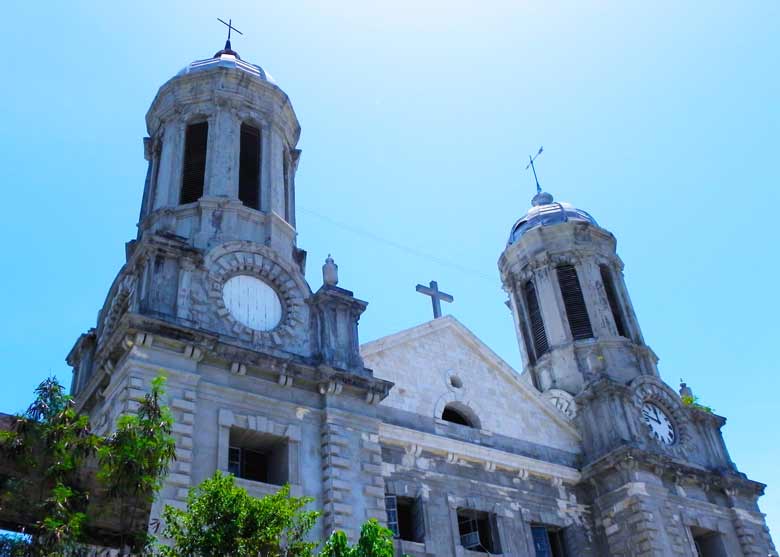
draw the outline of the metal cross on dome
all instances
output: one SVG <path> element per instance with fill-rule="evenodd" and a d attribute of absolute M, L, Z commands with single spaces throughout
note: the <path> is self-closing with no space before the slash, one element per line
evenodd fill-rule
<path fill-rule="evenodd" d="M 534 178 L 536 183 L 537 193 L 541 193 L 541 188 L 537 176 L 534 163 L 537 157 L 542 154 L 544 148 L 540 146 L 540 147 L 536 155 L 532 156 L 529 155 L 529 162 L 525 169 L 532 168 Z"/>
<path fill-rule="evenodd" d="M 441 300 L 450 303 L 454 301 L 454 297 L 451 295 L 441 291 L 438 289 L 438 285 L 436 281 L 430 281 L 430 282 L 428 287 L 418 284 L 416 287 L 416 291 L 431 297 L 434 319 L 441 317 Z"/>
<path fill-rule="evenodd" d="M 235 31 L 242 36 L 244 34 L 232 25 L 232 18 L 227 22 L 226 22 L 220 18 L 217 18 L 219 22 L 220 22 L 228 27 L 228 35 L 226 45 L 226 49 L 230 49 L 230 45 L 231 31 Z"/>

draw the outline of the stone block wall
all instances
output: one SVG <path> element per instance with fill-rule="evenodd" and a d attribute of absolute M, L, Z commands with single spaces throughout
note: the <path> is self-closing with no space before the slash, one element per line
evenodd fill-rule
<path fill-rule="evenodd" d="M 465 458 L 443 456 L 429 451 L 382 444 L 383 472 L 387 492 L 395 495 L 417 498 L 422 502 L 425 532 L 424 543 L 399 541 L 399 547 L 405 552 L 416 555 L 485 555 L 465 549 L 460 543 L 457 514 L 458 509 L 470 509 L 494 516 L 501 555 L 534 556 L 530 525 L 543 525 L 562 531 L 569 555 L 585 556 L 594 555 L 587 507 L 579 503 L 577 491 L 573 485 L 556 478 L 508 470 L 488 463 L 474 463 Z"/>
<path fill-rule="evenodd" d="M 765 525 L 762 515 L 734 508 L 722 502 L 717 493 L 702 497 L 692 488 L 687 489 L 680 485 L 669 487 L 646 477 L 646 481 L 632 481 L 596 498 L 593 505 L 593 516 L 600 545 L 604 554 L 615 556 L 659 557 L 664 556 L 697 557 L 694 537 L 696 532 L 705 532 L 717 537 L 723 555 L 757 555 L 768 556 L 777 555 Z"/>

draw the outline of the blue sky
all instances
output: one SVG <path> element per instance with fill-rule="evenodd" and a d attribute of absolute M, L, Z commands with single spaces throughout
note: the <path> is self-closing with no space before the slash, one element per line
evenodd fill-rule
<path fill-rule="evenodd" d="M 779 332 L 777 207 L 779 200 L 780 49 L 779 2 L 483 2 L 398 0 L 381 4 L 352 0 L 327 2 L 234 2 L 222 7 L 213 2 L 6 2 L 0 45 L 5 54 L 0 91 L 0 163 L 5 214 L 0 222 L 4 262 L 0 276 L 2 389 L 0 411 L 24 409 L 36 384 L 50 373 L 70 382 L 64 358 L 79 334 L 91 326 L 124 256 L 124 242 L 134 237 L 146 165 L 141 152 L 145 113 L 158 87 L 190 61 L 212 55 L 225 41 L 216 17 L 231 18 L 245 34 L 232 42 L 243 58 L 266 68 L 291 98 L 303 128 L 297 185 L 299 245 L 309 252 L 308 279 L 315 289 L 321 282 L 319 266 L 329 252 L 340 266 L 341 284 L 370 303 L 359 329 L 364 342 L 430 319 L 429 300 L 414 292 L 415 283 L 436 279 L 456 300 L 445 307 L 515 367 L 521 359 L 495 265 L 512 224 L 526 211 L 533 192 L 532 179 L 524 169 L 528 154 L 545 145 L 538 167 L 541 184 L 558 198 L 582 207 L 617 236 L 628 285 L 647 343 L 659 354 L 662 377 L 674 386 L 683 377 L 703 400 L 729 419 L 724 432 L 733 460 L 750 478 L 770 484 L 761 504 L 775 535 L 780 531 L 777 341 Z"/>

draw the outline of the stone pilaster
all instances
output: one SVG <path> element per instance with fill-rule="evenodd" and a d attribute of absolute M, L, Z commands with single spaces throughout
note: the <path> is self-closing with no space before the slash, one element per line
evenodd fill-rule
<path fill-rule="evenodd" d="M 234 104 L 231 100 L 218 96 L 216 101 L 218 106 L 216 112 L 209 120 L 209 127 L 206 170 L 206 178 L 204 186 L 204 195 L 212 197 L 225 197 L 234 199 L 238 197 L 238 181 L 240 142 L 240 124 L 236 117 Z"/>
<path fill-rule="evenodd" d="M 603 529 L 607 547 L 610 555 L 634 555 L 638 557 L 670 557 L 661 539 L 661 519 L 654 510 L 651 502 L 648 498 L 637 495 L 629 495 L 613 505 L 597 519 Z M 627 493 L 632 493 L 629 486 Z"/>
<path fill-rule="evenodd" d="M 357 539 L 362 523 L 371 518 L 376 518 L 385 523 L 384 497 L 385 491 L 379 442 L 378 421 L 373 418 L 353 414 L 330 406 L 328 398 L 338 395 L 327 394 L 321 430 L 322 479 L 323 483 L 323 523 L 326 536 L 336 529 L 344 530 L 350 539 Z"/>
<path fill-rule="evenodd" d="M 678 512 L 674 503 L 670 500 L 666 500 L 664 507 L 665 529 L 667 538 L 669 542 L 669 547 L 670 555 L 679 556 L 689 556 L 689 544 L 685 529 L 687 528 Z"/>
<path fill-rule="evenodd" d="M 364 477 L 370 478 L 370 482 L 363 485 L 363 492 L 366 502 L 364 519 L 376 518 L 382 524 L 386 524 L 385 493 L 385 484 L 382 472 L 382 466 L 381 447 L 379 443 L 379 437 L 378 432 L 365 432 L 361 433 L 360 454 L 361 469 Z"/>
<path fill-rule="evenodd" d="M 742 507 L 739 494 L 736 490 L 728 488 L 726 492 L 731 508 L 732 523 L 734 527 L 740 547 L 746 557 L 763 557 L 767 556 L 774 557 L 778 556 L 763 515 L 759 512 L 748 510 Z"/>
<path fill-rule="evenodd" d="M 191 471 L 193 459 L 193 427 L 197 395 L 194 390 L 185 389 L 179 393 L 171 392 L 172 396 L 169 403 L 174 419 L 173 434 L 175 441 L 175 459 L 172 463 L 152 510 L 152 518 L 158 518 L 164 506 L 168 505 L 180 508 L 184 508 L 189 490 L 192 486 L 191 479 Z"/>
<path fill-rule="evenodd" d="M 330 535 L 332 531 L 339 529 L 347 531 L 351 523 L 351 508 L 348 503 L 352 487 L 349 481 L 343 479 L 342 475 L 350 469 L 349 454 L 350 441 L 348 432 L 341 426 L 328 421 L 326 416 L 322 424 L 321 441 L 322 469 L 323 479 L 323 522 L 326 535 Z"/>

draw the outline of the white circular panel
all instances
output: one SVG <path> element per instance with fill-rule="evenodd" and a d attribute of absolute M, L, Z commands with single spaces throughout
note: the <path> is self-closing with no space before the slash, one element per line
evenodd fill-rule
<path fill-rule="evenodd" d="M 645 402 L 642 407 L 642 418 L 649 428 L 652 436 L 657 440 L 663 444 L 670 445 L 674 443 L 676 439 L 676 434 L 674 426 L 671 420 L 665 412 L 657 406 L 649 402 Z"/>
<path fill-rule="evenodd" d="M 252 329 L 260 331 L 268 331 L 274 329 L 279 323 L 282 317 L 282 308 L 280 300 L 274 289 L 261 279 L 248 275 L 237 275 L 226 281 L 223 287 L 223 300 L 226 307 L 234 319 Z"/>

